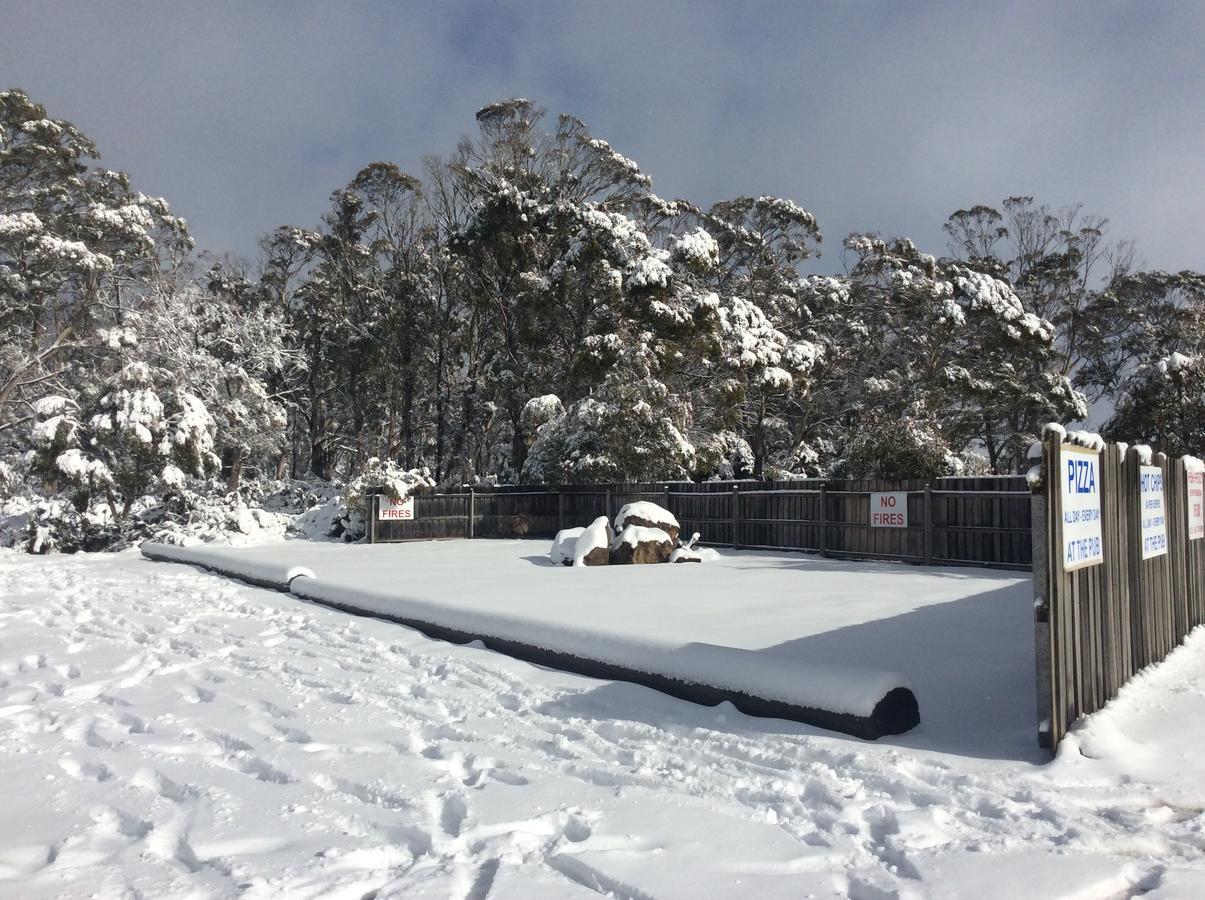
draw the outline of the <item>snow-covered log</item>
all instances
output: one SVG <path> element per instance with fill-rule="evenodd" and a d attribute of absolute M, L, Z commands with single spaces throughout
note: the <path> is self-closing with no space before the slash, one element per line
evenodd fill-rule
<path fill-rule="evenodd" d="M 208 546 L 180 546 L 152 541 L 145 541 L 140 548 L 142 555 L 151 560 L 190 564 L 258 586 L 287 592 L 294 580 L 300 578 L 314 578 L 314 573 L 310 568 L 250 555 L 231 548 Z"/>

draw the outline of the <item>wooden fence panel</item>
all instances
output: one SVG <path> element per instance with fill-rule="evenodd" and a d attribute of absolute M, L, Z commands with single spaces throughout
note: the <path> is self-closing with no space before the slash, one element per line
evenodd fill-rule
<path fill-rule="evenodd" d="M 1035 555 L 1035 629 L 1039 715 L 1039 743 L 1054 749 L 1076 719 L 1101 709 L 1136 672 L 1163 659 L 1205 616 L 1205 540 L 1189 539 L 1186 462 L 1182 459 L 1171 460 L 1161 454 L 1146 464 L 1139 449 L 1108 443 L 1099 454 L 1102 563 L 1068 571 L 1063 555 L 1063 507 L 1060 465 L 1061 437 L 1052 433 L 1043 440 L 1043 477 L 1033 502 Z M 1161 473 L 1167 552 L 1143 559 L 1143 517 L 1154 518 L 1156 509 L 1144 509 L 1141 485 L 1144 465 L 1154 466 Z"/>
<path fill-rule="evenodd" d="M 1029 494 L 1023 478 L 943 478 L 930 485 L 923 481 L 807 480 L 780 482 L 643 483 L 583 485 L 426 488 L 415 491 L 415 519 L 409 522 L 371 522 L 370 539 L 378 542 L 455 537 L 552 537 L 561 528 L 587 524 L 600 515 L 613 518 L 625 503 L 646 499 L 668 508 L 678 519 L 685 538 L 698 531 L 704 545 L 807 551 L 837 557 L 888 559 L 919 563 L 988 565 L 1024 569 L 1031 565 Z M 908 527 L 880 528 L 869 525 L 871 492 L 907 492 Z"/>

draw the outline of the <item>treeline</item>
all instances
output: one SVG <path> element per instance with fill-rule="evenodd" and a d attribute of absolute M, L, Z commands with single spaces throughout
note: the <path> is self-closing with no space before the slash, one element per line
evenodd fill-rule
<path fill-rule="evenodd" d="M 317 228 L 286 226 L 262 237 L 258 260 L 212 259 L 194 250 L 185 225 L 163 201 L 136 192 L 125 175 L 100 169 L 92 142 L 18 91 L 0 92 L 0 439 L 7 463 L 0 475 L 97 493 L 121 516 L 150 488 L 220 472 L 232 488 L 244 477 L 353 477 L 374 457 L 429 471 L 439 481 L 584 481 L 812 475 L 893 477 L 1024 470 L 1026 450 L 1045 422 L 1081 419 L 1096 400 L 1117 408 L 1109 430 L 1178 453 L 1201 449 L 1205 433 L 1205 280 L 1199 273 L 1138 271 L 1132 245 L 1110 239 L 1104 219 L 1018 197 L 953 213 L 946 224 L 948 255 L 928 256 L 906 239 L 855 233 L 842 242 L 840 274 L 803 274 L 822 237 L 814 216 L 790 199 L 742 196 L 707 207 L 656 196 L 649 176 L 571 115 L 552 119 L 526 99 L 493 103 L 476 113 L 476 134 L 411 175 L 386 162 L 371 163 L 336 192 Z"/>

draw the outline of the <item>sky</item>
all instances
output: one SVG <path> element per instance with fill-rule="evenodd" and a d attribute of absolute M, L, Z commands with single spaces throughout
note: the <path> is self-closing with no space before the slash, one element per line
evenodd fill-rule
<path fill-rule="evenodd" d="M 705 205 L 734 196 L 769 194 L 793 199 L 817 215 L 824 238 L 816 271 L 840 271 L 840 241 L 853 230 L 910 237 L 931 254 L 948 252 L 941 224 L 957 209 L 1025 193 L 1054 208 L 1075 203 L 1110 220 L 1110 236 L 1137 241 L 1139 262 L 1156 269 L 1205 268 L 1205 3 L 841 3 L 643 2 L 417 3 L 365 2 L 25 2 L 0 0 L 0 88 L 18 87 L 98 142 L 105 165 L 129 172 L 137 189 L 167 198 L 204 250 L 253 255 L 257 235 L 283 224 L 314 227 L 331 195 L 369 162 L 387 159 L 416 174 L 425 155 L 449 155 L 460 136 L 475 132 L 475 110 L 494 100 L 522 95 L 555 113 L 572 113 L 652 176 L 657 194 Z"/>

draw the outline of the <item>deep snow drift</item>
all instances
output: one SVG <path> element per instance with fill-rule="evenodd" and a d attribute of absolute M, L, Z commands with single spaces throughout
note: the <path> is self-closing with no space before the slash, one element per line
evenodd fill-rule
<path fill-rule="evenodd" d="M 538 668 L 481 650 L 430 641 L 405 628 L 336 612 L 189 568 L 151 563 L 133 554 L 40 559 L 0 552 L 0 774 L 6 787 L 0 827 L 0 894 L 8 896 L 146 896 L 559 898 L 572 897 L 1113 897 L 1200 897 L 1205 890 L 1205 632 L 1126 688 L 1117 700 L 1072 735 L 1054 763 L 1036 765 L 1031 714 L 1023 734 L 991 739 L 959 736 L 927 720 L 917 732 L 873 744 L 796 725 L 676 701 L 639 687 L 584 679 Z M 965 588 L 983 574 L 881 566 L 903 574 L 900 614 L 869 630 L 900 657 L 919 654 L 898 640 L 911 631 L 928 658 L 946 656 L 966 669 L 968 695 L 990 684 L 970 670 L 977 657 L 989 671 L 1010 655 L 966 633 L 976 620 L 1030 666 L 1024 583 L 970 595 Z M 849 653 L 841 638 L 869 625 L 836 604 L 830 628 L 816 631 Z M 846 600 L 856 607 L 877 570 L 846 570 Z M 961 583 L 964 599 L 922 605 L 914 595 L 926 583 L 955 597 Z M 748 618 L 758 620 L 768 597 L 752 590 Z M 801 577 L 826 563 L 798 557 Z M 740 556 L 756 584 L 757 556 Z M 993 689 L 1008 693 L 1017 686 L 997 676 Z M 715 572 L 714 566 L 644 568 Z"/>

